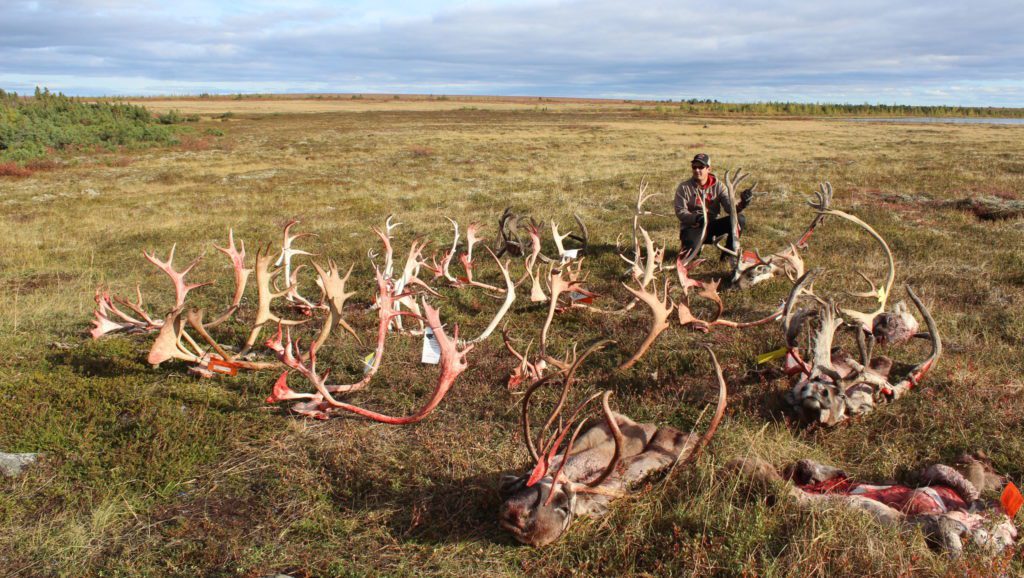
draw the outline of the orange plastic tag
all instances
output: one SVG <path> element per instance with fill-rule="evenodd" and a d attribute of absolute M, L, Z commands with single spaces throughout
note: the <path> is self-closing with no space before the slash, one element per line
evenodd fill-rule
<path fill-rule="evenodd" d="M 1003 490 L 1000 500 L 1002 506 L 1005 511 L 1012 519 L 1024 504 L 1024 497 L 1016 486 L 1011 481 Z"/>
<path fill-rule="evenodd" d="M 238 371 L 238 365 L 222 359 L 214 357 L 211 357 L 208 364 L 208 369 L 213 372 L 232 376 L 236 376 Z"/>
<path fill-rule="evenodd" d="M 590 296 L 582 293 L 576 292 L 571 292 L 570 297 L 572 301 L 578 303 L 591 304 L 594 300 L 594 296 Z"/>

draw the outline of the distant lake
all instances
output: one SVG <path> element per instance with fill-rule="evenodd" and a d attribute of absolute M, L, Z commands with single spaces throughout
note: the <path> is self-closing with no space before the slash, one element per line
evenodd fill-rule
<path fill-rule="evenodd" d="M 940 123 L 963 124 L 988 124 L 1011 125 L 1024 125 L 1024 118 L 994 118 L 972 117 L 898 117 L 896 118 L 886 117 L 880 118 L 849 118 L 841 120 L 856 122 L 881 122 L 904 123 Z"/>

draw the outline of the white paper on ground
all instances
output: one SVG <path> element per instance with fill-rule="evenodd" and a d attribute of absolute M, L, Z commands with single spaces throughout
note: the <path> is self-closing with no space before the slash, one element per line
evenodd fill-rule
<path fill-rule="evenodd" d="M 564 262 L 578 257 L 579 249 L 572 249 L 570 250 L 565 250 L 562 255 L 562 261 Z"/>
<path fill-rule="evenodd" d="M 421 358 L 421 362 L 427 364 L 438 364 L 441 357 L 441 350 L 440 345 L 433 332 L 430 328 L 426 328 L 424 333 L 422 353 Z"/>

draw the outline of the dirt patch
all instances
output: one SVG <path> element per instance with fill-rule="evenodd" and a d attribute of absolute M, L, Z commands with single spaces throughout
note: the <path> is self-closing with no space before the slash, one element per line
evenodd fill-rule
<path fill-rule="evenodd" d="M 951 201 L 938 202 L 939 206 L 971 211 L 981 220 L 1000 220 L 1024 217 L 1024 200 L 1019 200 L 995 196 L 978 196 L 973 198 L 968 198 Z"/>
<path fill-rule="evenodd" d="M 77 276 L 69 273 L 53 272 L 31 274 L 23 277 L 0 281 L 0 287 L 3 287 L 4 292 L 20 295 L 28 295 L 41 290 L 58 287 L 61 282 L 67 282 L 72 280 Z"/>

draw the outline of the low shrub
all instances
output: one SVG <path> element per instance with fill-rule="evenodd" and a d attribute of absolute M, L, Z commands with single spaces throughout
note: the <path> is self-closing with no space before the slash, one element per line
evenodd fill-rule
<path fill-rule="evenodd" d="M 23 164 L 33 159 L 42 158 L 55 151 L 86 149 L 112 150 L 119 146 L 133 145 L 170 144 L 175 140 L 176 129 L 164 125 L 198 120 L 198 116 L 185 117 L 173 111 L 168 119 L 161 118 L 157 120 L 142 106 L 108 102 L 91 102 L 38 88 L 33 97 L 27 98 L 0 90 L 0 161 L 11 161 Z"/>
<path fill-rule="evenodd" d="M 33 172 L 31 169 L 24 167 L 17 163 L 8 161 L 10 162 L 0 162 L 0 177 L 25 177 L 30 176 Z"/>

